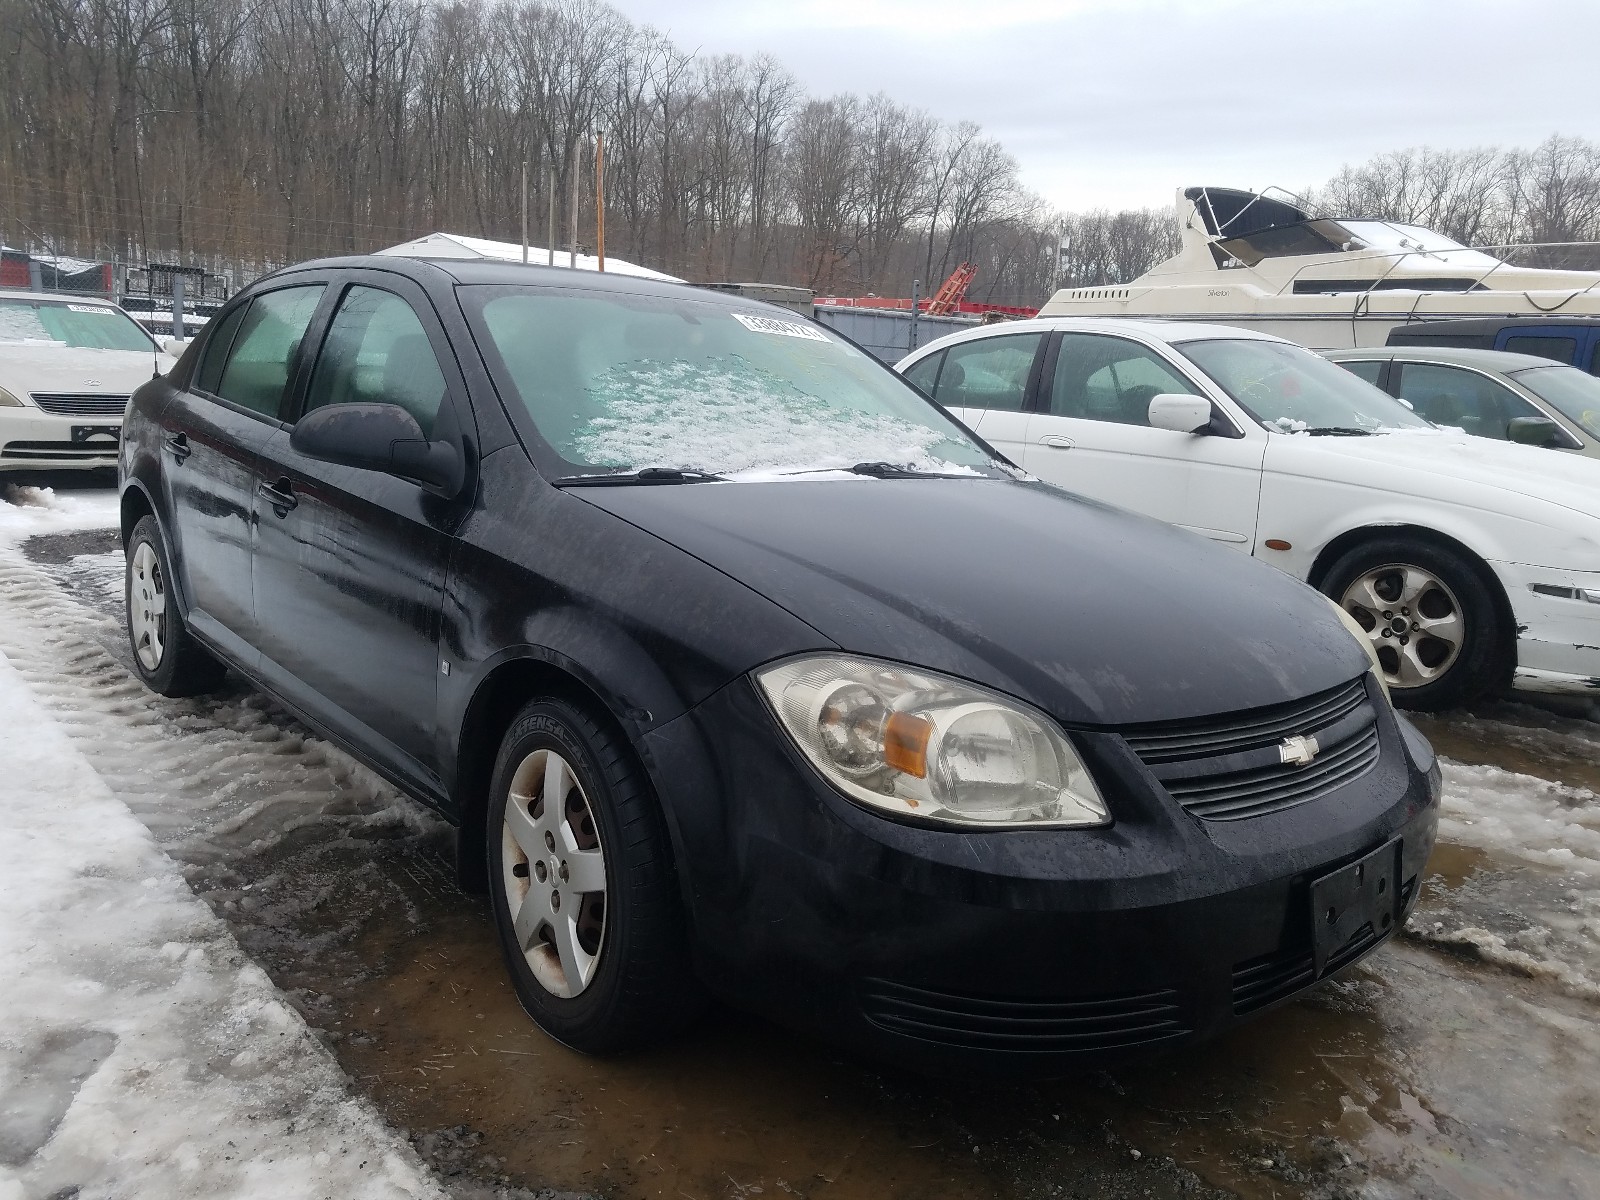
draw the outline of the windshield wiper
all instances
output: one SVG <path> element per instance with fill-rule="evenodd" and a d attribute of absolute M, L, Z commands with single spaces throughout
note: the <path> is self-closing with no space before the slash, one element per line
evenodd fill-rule
<path fill-rule="evenodd" d="M 555 487 L 576 486 L 602 486 L 676 484 L 725 481 L 726 477 L 712 473 L 690 469 L 650 467 L 631 472 L 571 476 L 558 478 L 552 481 Z"/>
<path fill-rule="evenodd" d="M 934 477 L 939 473 L 920 471 L 883 461 L 870 461 L 855 464 L 847 469 L 851 473 L 880 479 Z"/>
<path fill-rule="evenodd" d="M 1302 431 L 1312 436 L 1372 436 L 1371 430 L 1354 427 L 1324 426 L 1326 427 L 1312 427 Z"/>

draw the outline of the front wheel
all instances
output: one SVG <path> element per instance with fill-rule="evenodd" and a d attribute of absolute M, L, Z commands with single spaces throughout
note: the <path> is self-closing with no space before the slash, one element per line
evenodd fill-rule
<path fill-rule="evenodd" d="M 697 991 L 689 968 L 684 919 L 662 815 L 652 789 L 617 734 L 568 702 L 553 699 L 531 702 L 517 715 L 505 737 L 494 770 L 486 826 L 491 898 L 497 930 L 520 1003 L 537 1024 L 558 1041 L 587 1053 L 604 1053 L 634 1048 L 661 1039 L 694 1013 Z"/>
<path fill-rule="evenodd" d="M 1468 703 L 1505 683 L 1507 630 L 1486 582 L 1462 556 L 1445 548 L 1409 539 L 1384 539 L 1359 545 L 1336 561 L 1322 581 L 1322 589 L 1354 618 L 1370 638 L 1396 706 L 1422 711 L 1437 711 Z"/>

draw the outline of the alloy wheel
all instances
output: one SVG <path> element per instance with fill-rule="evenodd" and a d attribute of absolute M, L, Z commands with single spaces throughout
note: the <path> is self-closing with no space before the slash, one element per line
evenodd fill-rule
<path fill-rule="evenodd" d="M 1449 671 L 1461 654 L 1468 629 L 1462 607 L 1453 591 L 1432 572 L 1412 565 L 1389 564 L 1370 569 L 1351 583 L 1342 597 L 1342 605 L 1366 632 L 1382 666 L 1390 688 L 1417 688 L 1433 682 Z"/>
<path fill-rule="evenodd" d="M 569 998 L 582 993 L 593 979 L 604 944 L 607 891 L 604 853 L 591 804 L 568 761 L 552 749 L 539 749 L 525 756 L 512 776 L 503 825 L 502 885 L 514 926 L 517 945 L 539 985 L 556 997 Z"/>
<path fill-rule="evenodd" d="M 128 619 L 137 656 L 145 671 L 155 671 L 160 667 L 164 653 L 166 636 L 166 595 L 159 557 L 150 541 L 140 541 L 136 546 L 130 568 L 131 572 Z"/>

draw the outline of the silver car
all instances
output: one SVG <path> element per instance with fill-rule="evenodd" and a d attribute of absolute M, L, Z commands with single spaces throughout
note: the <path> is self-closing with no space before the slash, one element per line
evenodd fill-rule
<path fill-rule="evenodd" d="M 1577 452 L 1600 458 L 1600 379 L 1573 367 L 1535 356 L 1480 349 L 1415 346 L 1394 346 L 1327 351 L 1324 356 L 1410 405 L 1414 411 L 1436 425 L 1459 429 L 1476 436 Z"/>

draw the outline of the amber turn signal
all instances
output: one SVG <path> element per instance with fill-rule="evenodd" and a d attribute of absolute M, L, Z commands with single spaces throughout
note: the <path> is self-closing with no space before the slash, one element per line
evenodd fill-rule
<path fill-rule="evenodd" d="M 1291 543 L 1282 539 L 1274 538 L 1265 540 L 1264 544 L 1266 548 L 1277 551 L 1286 551 L 1292 548 Z"/>
<path fill-rule="evenodd" d="M 925 778 L 927 774 L 927 748 L 933 729 L 933 723 L 924 718 L 901 712 L 890 714 L 884 728 L 883 741 L 883 757 L 887 765 L 916 778 Z"/>

